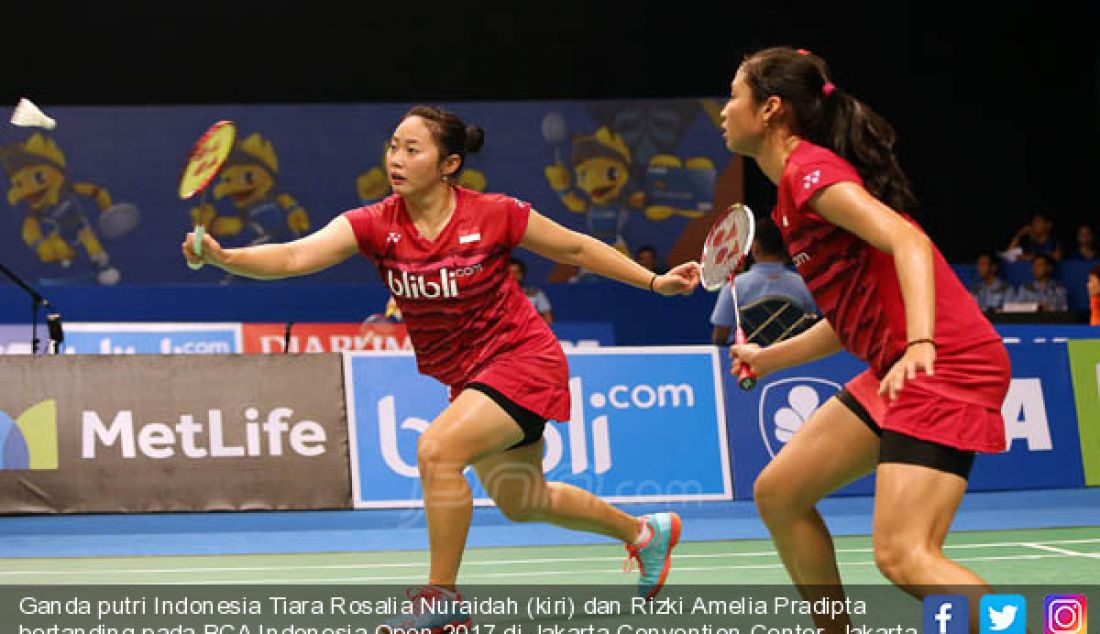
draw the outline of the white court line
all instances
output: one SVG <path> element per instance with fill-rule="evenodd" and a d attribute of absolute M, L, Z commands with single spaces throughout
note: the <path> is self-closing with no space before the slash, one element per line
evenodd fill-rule
<path fill-rule="evenodd" d="M 266 578 L 259 580 L 235 580 L 230 583 L 241 585 L 296 584 L 330 584 L 354 582 L 370 583 L 375 582 L 410 582 L 414 583 L 423 581 L 423 575 L 415 576 L 370 576 L 307 578 Z M 462 574 L 465 583 L 472 579 L 499 579 L 521 577 L 536 577 L 577 575 L 579 571 L 586 575 L 624 575 L 620 569 L 600 569 L 598 570 L 538 571 Z M 689 567 L 675 567 L 674 572 L 700 572 L 730 570 L 782 569 L 782 564 L 767 564 Z M 1065 558 L 1062 554 L 1030 555 L 959 558 L 954 561 L 964 562 L 987 561 L 1014 561 Z M 151 585 L 210 585 L 227 584 L 226 580 L 190 580 L 174 582 L 145 582 Z M 874 561 L 862 561 L 858 562 L 837 562 L 840 568 L 875 566 Z M 101 577 L 116 571 L 98 571 Z M 117 571 L 121 573 L 129 573 L 133 571 Z"/>
<path fill-rule="evenodd" d="M 0 576 L 53 575 L 85 574 L 144 573 L 260 572 L 302 570 L 338 570 L 372 568 L 411 568 L 427 566 L 429 562 L 425 561 L 372 563 L 275 566 L 196 567 L 115 569 L 55 570 L 0 571 Z M 615 556 L 482 560 L 471 560 L 464 562 L 464 566 L 528 565 L 533 564 L 621 561 L 623 557 Z M 712 559 L 736 557 L 777 557 L 775 550 L 733 553 L 693 553 L 677 554 L 676 559 Z M 944 549 L 1007 548 L 1025 546 L 1037 547 L 1036 543 L 1011 542 L 945 545 Z M 1056 540 L 1041 543 L 1046 544 L 1081 544 L 1100 543 L 1100 538 Z M 835 553 L 872 553 L 874 548 L 836 549 Z M 1083 553 L 1074 553 L 1080 556 L 1087 556 Z"/>
<path fill-rule="evenodd" d="M 1044 551 L 1056 553 L 1066 556 L 1073 557 L 1080 557 L 1100 559 L 1100 553 L 1084 553 L 1077 551 L 1050 546 L 1043 543 L 1032 543 L 1028 542 L 1021 545 Z"/>
<path fill-rule="evenodd" d="M 66 570 L 42 570 L 0 571 L 0 576 L 61 575 L 90 575 L 123 573 L 140 574 L 174 573 L 235 572 L 253 572 L 311 570 L 351 570 L 369 568 L 413 568 L 427 566 L 429 562 L 425 560 L 414 562 L 396 562 L 374 563 L 271 566 L 198 567 L 112 569 L 97 568 Z M 617 556 L 482 560 L 468 560 L 463 563 L 464 567 L 474 566 L 519 565 L 613 561 L 622 561 L 623 557 Z M 676 554 L 676 559 L 713 559 L 747 557 L 777 557 L 776 551 L 755 551 L 751 552 L 717 553 L 694 553 Z M 1011 542 L 945 545 L 945 549 L 1008 548 L 1034 545 L 1033 543 Z M 1056 540 L 1042 543 L 1049 544 L 1077 544 L 1100 543 L 1100 537 L 1090 539 Z M 836 549 L 835 553 L 873 553 L 873 548 Z"/>
<path fill-rule="evenodd" d="M 542 577 L 588 575 L 624 575 L 622 570 L 609 568 L 592 570 L 548 570 L 517 572 L 500 572 L 464 573 L 463 579 L 468 581 L 472 579 L 503 579 L 519 577 Z M 422 581 L 422 575 L 412 576 L 382 577 L 370 576 L 351 577 L 297 578 L 278 579 L 266 578 L 258 580 L 236 580 L 228 582 L 234 584 L 255 584 L 288 583 L 333 583 L 390 581 L 413 582 Z M 682 567 L 675 567 L 675 572 L 702 572 L 716 570 L 747 570 L 782 569 L 782 564 L 756 564 L 754 565 Z M 1064 558 L 1063 553 L 1049 555 L 1023 555 L 992 557 L 959 557 L 954 561 L 1015 561 L 1041 559 L 1057 559 Z M 152 582 L 166 586 L 173 586 L 191 584 L 227 583 L 227 580 L 190 580 L 184 581 Z M 837 565 L 841 568 L 875 566 L 875 561 L 840 561 Z M 100 578 L 112 575 L 113 571 L 99 571 Z M 122 570 L 117 573 L 129 573 L 133 570 Z M 1011 546 L 1022 546 L 1016 543 Z"/>

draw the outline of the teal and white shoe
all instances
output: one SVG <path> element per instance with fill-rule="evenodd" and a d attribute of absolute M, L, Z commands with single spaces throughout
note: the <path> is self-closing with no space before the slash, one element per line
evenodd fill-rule
<path fill-rule="evenodd" d="M 636 561 L 641 573 L 637 589 L 637 595 L 649 599 L 655 597 L 664 585 L 670 569 L 672 551 L 677 544 L 681 533 L 682 523 L 677 513 L 659 513 L 652 515 L 647 515 L 643 519 L 652 531 L 648 540 L 636 546 L 627 544 L 628 557 L 623 569 L 629 571 L 632 562 Z"/>
<path fill-rule="evenodd" d="M 386 624 L 378 626 L 375 630 L 378 634 L 390 634 L 394 632 L 412 632 L 436 634 L 450 634 L 458 628 L 469 628 L 472 622 L 471 617 L 461 602 L 461 596 L 457 593 L 452 594 L 440 588 L 430 585 L 406 590 L 406 597 L 413 602 L 413 614 L 400 616 Z M 425 610 L 425 604 L 435 607 L 431 610 Z"/>

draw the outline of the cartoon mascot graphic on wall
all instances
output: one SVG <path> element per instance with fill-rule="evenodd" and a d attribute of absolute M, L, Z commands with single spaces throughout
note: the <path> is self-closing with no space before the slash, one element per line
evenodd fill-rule
<path fill-rule="evenodd" d="M 9 180 L 8 203 L 23 210 L 21 233 L 23 241 L 41 262 L 74 271 L 68 275 L 39 280 L 45 283 L 69 283 L 93 280 L 102 285 L 115 285 L 121 280 L 121 272 L 112 265 L 100 238 L 117 238 L 133 230 L 141 220 L 138 207 L 128 203 L 113 204 L 109 191 L 91 182 L 71 182 L 68 177 L 66 156 L 55 140 L 41 133 L 35 133 L 24 141 L 0 148 L 0 161 Z M 93 224 L 81 203 L 81 198 L 92 198 L 98 211 Z M 90 267 L 86 274 L 73 269 L 79 251 L 86 255 Z"/>
<path fill-rule="evenodd" d="M 289 241 L 308 232 L 310 224 L 307 212 L 291 195 L 277 191 L 279 165 L 278 157 L 272 143 L 256 132 L 241 141 L 236 142 L 213 190 L 214 200 L 228 198 L 233 202 L 234 214 L 220 215 L 213 204 L 206 203 L 191 210 L 193 222 L 204 224 L 213 235 L 224 238 L 237 238 L 249 245 Z"/>
<path fill-rule="evenodd" d="M 551 188 L 570 211 L 586 214 L 586 230 L 588 234 L 613 246 L 625 254 L 631 255 L 624 234 L 631 208 L 640 209 L 644 203 L 644 192 L 626 190 L 630 179 L 631 154 L 620 136 L 603 127 L 591 135 L 579 135 L 573 138 L 571 156 L 572 172 L 559 160 L 545 168 L 545 176 Z"/>

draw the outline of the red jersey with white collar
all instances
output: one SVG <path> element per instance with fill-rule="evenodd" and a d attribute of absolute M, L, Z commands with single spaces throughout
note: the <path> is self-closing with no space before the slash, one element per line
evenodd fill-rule
<path fill-rule="evenodd" d="M 548 419 L 567 420 L 569 416 L 568 371 L 562 347 L 509 272 L 510 252 L 524 236 L 531 209 L 529 204 L 504 195 L 480 193 L 455 186 L 455 212 L 438 236 L 430 240 L 422 236 L 411 221 L 402 198 L 394 194 L 378 203 L 344 212 L 354 229 L 360 252 L 373 260 L 402 313 L 416 354 L 419 370 L 451 387 L 452 399 L 470 382 L 488 383 L 516 403 Z"/>
<path fill-rule="evenodd" d="M 802 140 L 788 158 L 778 188 L 778 201 L 772 216 L 782 233 L 791 257 L 821 310 L 848 351 L 868 363 L 875 375 L 881 378 L 904 353 L 907 340 L 905 309 L 893 257 L 877 249 L 846 230 L 827 221 L 816 212 L 810 202 L 814 194 L 837 182 L 853 182 L 863 186 L 862 179 L 849 163 L 829 150 Z M 937 248 L 933 245 L 933 271 L 936 297 L 934 335 L 937 348 L 936 376 L 929 379 L 921 374 L 921 380 L 936 384 L 936 391 L 991 407 L 1000 407 L 1005 393 L 997 386 L 986 389 L 969 389 L 955 381 L 939 380 L 941 366 L 946 377 L 954 376 L 952 361 L 962 352 L 983 344 L 1000 342 L 1000 338 Z"/>

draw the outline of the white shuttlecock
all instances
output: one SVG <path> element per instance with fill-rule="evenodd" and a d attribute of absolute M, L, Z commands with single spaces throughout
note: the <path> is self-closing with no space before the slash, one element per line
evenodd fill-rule
<path fill-rule="evenodd" d="M 10 121 L 11 124 L 22 127 L 37 127 L 51 130 L 56 127 L 56 121 L 42 112 L 37 106 L 23 97 L 18 103 L 13 112 Z"/>

